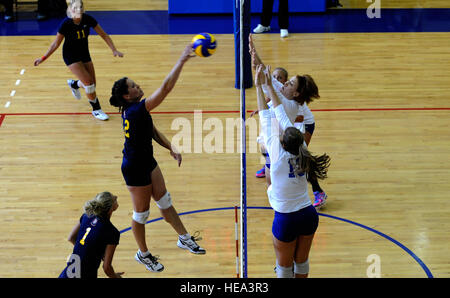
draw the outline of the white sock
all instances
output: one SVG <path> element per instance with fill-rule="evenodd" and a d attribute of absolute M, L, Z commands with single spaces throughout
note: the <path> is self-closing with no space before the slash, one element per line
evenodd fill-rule
<path fill-rule="evenodd" d="M 188 232 L 187 234 L 181 235 L 178 236 L 183 240 L 188 240 L 192 237 L 191 236 Z"/>
<path fill-rule="evenodd" d="M 141 256 L 144 257 L 146 257 L 151 254 L 150 253 L 148 250 L 145 252 L 143 252 L 139 250 Z"/>

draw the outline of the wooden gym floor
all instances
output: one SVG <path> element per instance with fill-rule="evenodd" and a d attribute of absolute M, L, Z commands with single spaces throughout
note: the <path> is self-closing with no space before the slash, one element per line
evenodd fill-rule
<path fill-rule="evenodd" d="M 103 110 L 110 114 L 110 121 L 103 122 L 93 119 L 87 99 L 74 100 L 65 82 L 73 77 L 61 60 L 61 48 L 38 68 L 33 66 L 34 59 L 45 53 L 54 36 L 0 36 L 1 81 L 0 98 L 0 277 L 58 277 L 73 246 L 66 240 L 72 227 L 80 217 L 83 203 L 99 192 L 107 190 L 119 196 L 119 209 L 113 214 L 112 223 L 123 232 L 112 264 L 117 271 L 125 271 L 124 277 L 232 277 L 236 276 L 234 206 L 239 205 L 240 187 L 240 156 L 236 137 L 227 138 L 227 133 L 239 134 L 237 130 L 226 129 L 226 123 L 239 118 L 239 91 L 234 88 L 234 38 L 232 34 L 218 34 L 219 48 L 209 59 L 195 58 L 187 63 L 175 89 L 153 115 L 155 124 L 170 139 L 180 135 L 181 128 L 190 129 L 191 147 L 188 143 L 179 169 L 167 152 L 155 144 L 155 154 L 178 212 L 190 232 L 200 231 L 207 254 L 199 257 L 180 250 L 176 245 L 177 234 L 160 217 L 157 206 L 152 202 L 150 219 L 156 219 L 147 225 L 147 237 L 150 251 L 161 258 L 166 270 L 158 275 L 150 273 L 133 259 L 137 248 L 130 227 L 132 210 L 131 201 L 120 171 L 123 138 L 120 116 L 108 101 L 113 82 L 123 76 L 128 76 L 140 84 L 147 96 L 158 87 L 175 62 L 191 35 L 111 35 L 118 49 L 126 54 L 123 59 L 114 58 L 101 38 L 90 36 L 90 47 L 97 76 L 97 91 Z M 333 158 L 328 179 L 321 183 L 329 198 L 327 206 L 320 211 L 320 223 L 310 255 L 310 277 L 366 277 L 373 255 L 379 256 L 381 277 L 450 277 L 449 233 L 450 211 L 448 200 L 450 192 L 450 103 L 449 33 L 292 33 L 288 39 L 280 40 L 278 34 L 255 35 L 255 43 L 264 62 L 273 66 L 284 66 L 293 74 L 311 74 L 319 86 L 321 98 L 310 105 L 316 120 L 316 129 L 309 149 L 316 154 L 326 152 Z M 254 176 L 261 165 L 260 154 L 252 150 L 247 157 L 248 220 L 248 277 L 272 277 L 275 260 L 271 239 L 272 210 L 268 209 L 265 181 Z M 167 10 L 167 1 L 121 1 L 98 1 L 92 6 L 87 2 L 87 10 Z M 386 8 L 447 8 L 447 1 L 425 1 L 418 1 L 382 1 Z M 194 153 L 194 143 L 207 145 L 213 133 L 218 133 L 216 149 L 225 153 Z M 257 108 L 253 87 L 246 92 L 248 111 Z M 367 8 L 365 1 L 340 1 L 347 8 Z M 206 127 L 207 122 L 223 126 L 223 132 Z M 227 139 L 234 143 L 234 150 L 226 150 Z M 249 147 L 254 145 L 254 135 L 249 133 Z M 195 110 L 203 110 L 202 119 L 196 118 Z M 202 131 L 202 139 L 194 138 L 195 131 Z M 105 276 L 100 267 L 99 277 Z"/>

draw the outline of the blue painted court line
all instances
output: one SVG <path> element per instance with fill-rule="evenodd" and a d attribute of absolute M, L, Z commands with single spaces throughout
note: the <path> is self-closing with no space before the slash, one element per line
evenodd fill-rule
<path fill-rule="evenodd" d="M 381 9 L 381 18 L 370 19 L 367 15 L 366 9 L 335 9 L 322 13 L 297 13 L 290 16 L 290 25 L 289 32 L 294 33 L 354 33 L 387 32 L 450 32 L 450 8 L 440 9 L 426 8 L 428 9 Z M 105 31 L 109 34 L 195 34 L 201 32 L 208 32 L 216 34 L 233 34 L 233 15 L 224 14 L 212 15 L 169 15 L 167 11 L 88 11 L 87 13 L 96 18 Z M 0 36 L 17 35 L 55 35 L 58 27 L 63 17 L 41 21 L 26 19 L 6 24 L 0 17 Z M 260 15 L 252 15 L 251 25 L 253 29 L 260 21 Z M 276 15 L 272 21 L 272 33 L 279 34 Z"/>
<path fill-rule="evenodd" d="M 426 274 L 428 278 L 433 278 L 432 273 L 422 260 L 409 249 L 398 241 L 387 235 L 381 232 L 369 227 L 359 223 L 353 221 L 338 217 L 321 213 L 317 213 L 321 216 L 327 217 L 348 223 L 352 224 L 365 229 L 374 233 L 388 240 L 398 246 L 411 256 L 415 261 L 419 264 Z M 180 216 L 190 214 L 214 211 L 233 210 L 236 208 L 234 207 L 224 207 L 222 208 L 218 208 L 204 209 L 185 212 L 179 213 Z M 247 207 L 247 209 L 253 209 L 274 210 L 270 207 L 259 207 L 253 206 L 255 207 Z M 146 222 L 148 223 L 146 224 L 162 220 L 164 218 L 160 217 Z M 121 234 L 130 230 L 131 230 L 131 226 L 127 228 L 120 231 Z"/>

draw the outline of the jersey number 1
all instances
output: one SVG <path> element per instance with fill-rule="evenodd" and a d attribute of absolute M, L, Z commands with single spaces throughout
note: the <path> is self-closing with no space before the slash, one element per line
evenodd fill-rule
<path fill-rule="evenodd" d="M 83 245 L 85 244 L 85 240 L 88 234 L 89 234 L 91 230 L 90 226 L 89 228 L 87 228 L 85 233 L 83 237 L 80 241 L 80 244 Z"/>
<path fill-rule="evenodd" d="M 289 178 L 295 178 L 296 176 L 294 169 L 290 161 L 288 161 L 289 167 Z M 297 176 L 300 177 L 306 174 L 304 173 L 297 173 Z M 297 164 L 299 161 L 298 157 L 296 160 Z"/>

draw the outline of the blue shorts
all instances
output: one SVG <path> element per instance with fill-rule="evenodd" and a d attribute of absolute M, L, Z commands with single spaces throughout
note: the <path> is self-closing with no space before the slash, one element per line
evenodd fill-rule
<path fill-rule="evenodd" d="M 312 136 L 315 129 L 315 123 L 311 123 L 313 124 L 305 124 L 305 132 L 309 132 Z"/>
<path fill-rule="evenodd" d="M 152 171 L 158 166 L 157 162 L 152 155 L 151 159 L 145 160 L 130 160 L 124 157 L 122 163 L 121 170 L 125 181 L 127 186 L 144 186 L 152 184 L 151 175 Z"/>
<path fill-rule="evenodd" d="M 289 213 L 280 213 L 276 211 L 275 212 L 272 228 L 272 232 L 273 236 L 279 240 L 285 242 L 290 242 L 295 240 L 298 236 L 305 235 L 310 235 L 314 234 L 317 229 L 319 221 L 319 218 L 315 208 L 311 205 L 295 212 Z"/>

